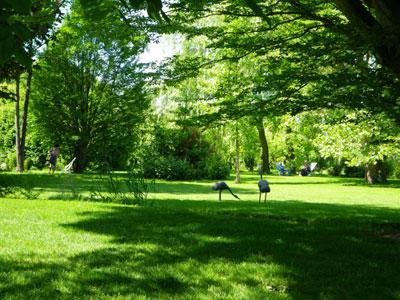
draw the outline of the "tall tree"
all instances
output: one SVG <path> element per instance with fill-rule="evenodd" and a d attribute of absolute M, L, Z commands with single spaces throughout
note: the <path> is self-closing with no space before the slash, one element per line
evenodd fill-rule
<path fill-rule="evenodd" d="M 15 136 L 17 165 L 15 169 L 21 173 L 24 169 L 25 149 L 30 91 L 32 76 L 32 64 L 37 50 L 47 42 L 51 35 L 51 30 L 54 23 L 61 15 L 59 9 L 61 5 L 61 1 L 42 0 L 38 1 L 27 1 L 23 3 L 12 1 L 7 1 L 0 5 L 1 10 L 0 21 L 1 26 L 0 35 L 3 39 L 0 44 L 5 49 L 0 49 L 0 81 L 14 79 L 16 88 L 15 95 L 15 126 L 16 138 Z M 20 92 L 21 74 L 27 72 L 22 114 L 22 120 L 20 117 Z M 0 97 L 8 98 L 12 95 L 4 91 L 0 93 Z"/>
<path fill-rule="evenodd" d="M 66 21 L 57 34 L 57 41 L 51 44 L 41 58 L 40 70 L 34 80 L 35 88 L 34 95 L 36 123 L 48 143 L 58 142 L 69 158 L 76 157 L 73 171 L 80 172 L 86 169 L 89 163 L 103 167 L 107 163 L 116 168 L 124 167 L 135 139 L 135 128 L 144 120 L 144 113 L 148 106 L 148 102 L 144 96 L 142 71 L 142 67 L 137 61 L 137 56 L 145 47 L 147 40 L 146 34 L 134 30 L 117 18 L 117 13 L 110 14 L 108 19 L 103 19 L 96 24 L 90 23 L 83 17 L 80 5 L 74 5 Z"/>

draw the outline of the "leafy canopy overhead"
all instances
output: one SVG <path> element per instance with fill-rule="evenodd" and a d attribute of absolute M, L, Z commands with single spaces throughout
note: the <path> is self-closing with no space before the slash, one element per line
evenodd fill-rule
<path fill-rule="evenodd" d="M 288 113 L 296 114 L 302 111 L 328 107 L 343 107 L 363 109 L 376 112 L 385 112 L 400 121 L 400 109 L 398 100 L 400 95 L 398 80 L 377 62 L 369 45 L 360 42 L 343 33 L 348 23 L 334 5 L 320 3 L 319 7 L 313 7 L 319 14 L 336 21 L 334 31 L 317 20 L 306 19 L 301 16 L 289 16 L 283 13 L 271 14 L 267 23 L 263 21 L 247 7 L 214 5 L 202 10 L 202 16 L 198 15 L 194 18 L 189 13 L 181 14 L 177 9 L 171 20 L 179 20 L 180 26 L 171 23 L 171 30 L 177 29 L 192 39 L 192 53 L 184 53 L 174 58 L 172 64 L 166 63 L 166 78 L 173 84 L 189 76 L 201 76 L 201 69 L 215 70 L 217 66 L 221 70 L 212 76 L 216 79 L 216 87 L 209 98 L 213 105 L 218 105 L 218 111 L 212 115 L 208 114 L 205 123 L 223 118 L 238 118 L 244 115 L 280 115 Z M 206 42 L 199 42 L 200 37 L 206 37 Z M 204 51 L 195 51 L 198 47 L 203 47 Z M 229 68 L 230 72 L 223 72 L 224 68 Z"/>
<path fill-rule="evenodd" d="M 345 34 L 361 43 L 369 45 L 379 62 L 394 73 L 398 77 L 400 77 L 400 35 L 398 34 L 400 25 L 400 2 L 391 0 L 372 1 L 368 0 L 338 0 L 328 3 L 324 1 L 316 0 L 263 1 L 259 0 L 206 0 L 196 1 L 180 0 L 168 4 L 172 14 L 176 17 L 189 15 L 193 18 L 199 18 L 208 13 L 211 6 L 217 4 L 220 9 L 218 13 L 230 16 L 259 16 L 272 29 L 281 23 L 284 16 L 286 22 L 297 19 L 316 21 L 330 30 Z M 13 55 L 19 63 L 27 59 L 22 46 L 29 38 L 29 32 L 33 25 L 42 24 L 51 21 L 48 16 L 54 16 L 49 9 L 60 1 L 44 0 L 39 1 L 25 0 L 17 1 L 7 0 L 2 2 L 0 18 L 1 27 L 0 34 L 2 48 L 0 60 L 0 65 L 3 66 L 9 62 Z M 117 0 L 113 1 L 88 0 L 81 2 L 84 7 L 100 18 L 110 5 L 117 7 L 122 13 L 126 13 L 125 17 L 129 17 L 129 9 L 147 9 L 150 16 L 159 20 L 168 18 L 163 9 L 163 4 L 161 0 Z M 340 10 L 341 15 L 330 15 L 325 13 L 328 6 Z M 32 7 L 39 8 L 35 10 L 33 16 L 29 15 Z"/>
<path fill-rule="evenodd" d="M 59 18 L 61 14 L 59 9 L 62 4 L 60 0 L 6 0 L 0 2 L 0 81 L 6 79 L 12 78 L 24 68 L 30 68 L 32 63 L 32 55 L 29 50 L 29 45 L 33 45 L 50 37 L 50 30 L 55 21 Z"/>

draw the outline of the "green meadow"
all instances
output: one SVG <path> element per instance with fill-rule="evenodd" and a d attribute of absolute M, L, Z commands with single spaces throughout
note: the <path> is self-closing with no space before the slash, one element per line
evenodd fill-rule
<path fill-rule="evenodd" d="M 158 181 L 146 201 L 139 205 L 127 205 L 90 201 L 90 194 L 98 180 L 96 175 L 59 174 L 52 176 L 42 173 L 20 174 L 1 174 L 1 179 L 25 188 L 25 193 L 16 192 L 0 199 L 0 299 L 253 299 L 400 299 L 400 241 L 397 235 L 400 231 L 400 182 L 394 180 L 383 186 L 368 186 L 358 179 L 323 177 L 289 177 L 267 176 L 272 188 L 266 203 L 258 203 L 257 175 L 243 174 L 241 184 L 228 183 L 241 200 L 235 199 L 225 190 L 219 203 L 217 193 L 211 190 L 212 181 L 184 182 Z"/>

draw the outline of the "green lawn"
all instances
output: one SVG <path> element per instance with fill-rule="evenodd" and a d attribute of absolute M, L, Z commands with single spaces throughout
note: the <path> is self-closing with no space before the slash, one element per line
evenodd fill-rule
<path fill-rule="evenodd" d="M 125 299 L 400 299 L 400 240 L 384 237 L 385 234 L 400 232 L 400 182 L 392 180 L 389 185 L 371 187 L 363 184 L 362 180 L 324 177 L 268 177 L 272 189 L 266 204 L 258 204 L 257 176 L 243 175 L 243 184 L 237 185 L 227 181 L 242 200 L 237 201 L 225 191 L 219 203 L 217 193 L 210 189 L 211 181 L 189 182 L 158 182 L 155 191 L 143 206 L 131 206 L 85 201 L 96 182 L 96 175 L 62 175 L 50 176 L 44 173 L 23 175 L 7 174 L 1 177 L 40 193 L 38 200 L 27 200 L 21 195 L 0 199 L 0 299 L 106 299 L 110 298 Z"/>

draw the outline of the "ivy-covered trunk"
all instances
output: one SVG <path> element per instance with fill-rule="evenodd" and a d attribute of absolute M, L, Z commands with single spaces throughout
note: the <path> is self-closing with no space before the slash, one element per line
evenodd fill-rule
<path fill-rule="evenodd" d="M 24 167 L 25 155 L 25 149 L 27 130 L 28 113 L 30 97 L 31 88 L 32 76 L 32 69 L 28 69 L 27 73 L 27 77 L 25 91 L 25 95 L 23 107 L 22 119 L 20 143 L 19 148 L 20 146 L 20 156 L 21 156 L 20 160 L 23 167 L 22 170 Z"/>
<path fill-rule="evenodd" d="M 20 75 L 17 75 L 16 79 L 15 88 L 15 134 L 16 166 L 16 171 L 19 172 L 23 172 L 24 168 L 23 163 L 23 154 L 20 147 L 21 143 L 20 122 Z"/>
<path fill-rule="evenodd" d="M 239 134 L 239 130 L 238 125 L 236 122 L 235 135 L 235 150 L 236 154 L 235 163 L 235 175 L 236 175 L 235 179 L 235 183 L 240 183 L 240 151 Z"/>
<path fill-rule="evenodd" d="M 268 143 L 266 138 L 265 131 L 262 118 L 258 121 L 257 127 L 259 138 L 262 150 L 261 153 L 262 169 L 263 173 L 269 174 L 271 173 L 269 163 L 269 152 Z"/>
<path fill-rule="evenodd" d="M 378 160 L 378 161 L 374 163 L 370 163 L 366 164 L 365 171 L 365 175 L 366 181 L 370 184 L 383 183 L 387 182 L 387 174 L 382 160 Z"/>

